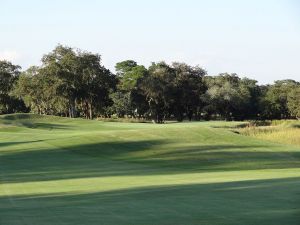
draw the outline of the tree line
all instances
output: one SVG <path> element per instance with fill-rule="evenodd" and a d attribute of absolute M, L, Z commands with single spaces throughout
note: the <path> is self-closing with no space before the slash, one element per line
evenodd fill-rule
<path fill-rule="evenodd" d="M 163 62 L 152 63 L 148 68 L 132 60 L 121 61 L 115 65 L 115 75 L 101 64 L 101 55 L 64 46 L 59 44 L 54 50 L 42 57 L 42 66 L 33 66 L 25 71 L 21 71 L 21 67 L 4 60 L 0 61 L 0 114 L 23 112 L 30 112 L 48 115 L 56 115 L 70 117 L 83 117 L 89 119 L 97 117 L 127 117 L 152 120 L 158 123 L 171 119 L 179 121 L 188 120 L 214 119 L 237 120 L 253 119 L 258 120 L 300 118 L 300 83 L 293 80 L 280 80 L 271 85 L 258 85 L 256 80 L 241 78 L 236 74 L 222 73 L 216 76 L 208 76 L 206 71 L 200 67 L 177 62 L 170 64 Z"/>

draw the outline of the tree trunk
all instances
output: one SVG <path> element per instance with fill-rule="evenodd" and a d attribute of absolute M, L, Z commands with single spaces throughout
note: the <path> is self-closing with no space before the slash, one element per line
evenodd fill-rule
<path fill-rule="evenodd" d="M 193 110 L 189 109 L 187 114 L 189 121 L 191 121 L 193 116 Z"/>
<path fill-rule="evenodd" d="M 69 105 L 69 110 L 70 118 L 75 118 L 76 114 L 76 99 L 72 99 L 74 100 L 70 100 L 69 103 L 70 107 Z"/>
<path fill-rule="evenodd" d="M 93 119 L 93 115 L 92 104 L 92 100 L 90 100 L 89 105 L 89 119 Z"/>

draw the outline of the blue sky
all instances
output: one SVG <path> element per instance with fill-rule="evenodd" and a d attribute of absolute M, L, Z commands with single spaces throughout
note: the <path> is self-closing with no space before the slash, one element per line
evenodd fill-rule
<path fill-rule="evenodd" d="M 127 0 L 30 0 L 0 0 L 0 59 L 4 58 L 20 65 L 25 69 L 32 65 L 39 65 L 42 55 L 50 51 L 59 43 L 101 54 L 105 66 L 113 70 L 115 63 L 127 59 L 134 59 L 139 63 L 147 66 L 153 61 L 165 60 L 166 62 L 183 61 L 193 65 L 199 65 L 205 68 L 211 76 L 223 72 L 234 72 L 257 80 L 261 83 L 271 83 L 275 80 L 290 78 L 300 81 L 300 1 L 294 0 L 209 0 L 205 1 L 197 0 L 153 0 L 149 1 Z"/>

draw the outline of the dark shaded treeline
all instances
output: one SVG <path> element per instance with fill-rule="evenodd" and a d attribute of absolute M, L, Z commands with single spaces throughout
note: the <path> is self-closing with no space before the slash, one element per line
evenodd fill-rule
<path fill-rule="evenodd" d="M 102 65 L 100 55 L 63 46 L 59 44 L 53 51 L 43 56 L 41 67 L 33 66 L 22 72 L 20 67 L 7 61 L 0 61 L 0 113 L 31 112 L 41 114 L 80 117 L 91 119 L 95 117 L 128 117 L 150 119 L 160 123 L 167 119 L 175 119 L 179 121 L 186 119 L 192 120 L 209 119 L 241 120 L 248 119 L 284 119 L 300 117 L 300 83 L 293 80 L 280 80 L 271 85 L 258 85 L 256 80 L 241 78 L 236 74 L 223 73 L 216 76 L 208 76 L 205 70 L 198 66 L 194 67 L 183 63 L 174 62 L 170 66 L 164 62 L 152 63 L 148 69 L 132 60 L 124 61 L 116 64 L 116 74 L 112 73 Z"/>

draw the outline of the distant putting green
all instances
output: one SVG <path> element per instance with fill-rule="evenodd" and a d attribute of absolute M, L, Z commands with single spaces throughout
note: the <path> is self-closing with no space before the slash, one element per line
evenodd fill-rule
<path fill-rule="evenodd" d="M 239 124 L 231 122 L 207 122 L 156 124 L 102 122 L 25 114 L 0 116 L 0 224 L 8 225 L 172 225 L 300 225 L 300 148 L 292 145 L 277 144 L 233 133 L 227 127 Z"/>

